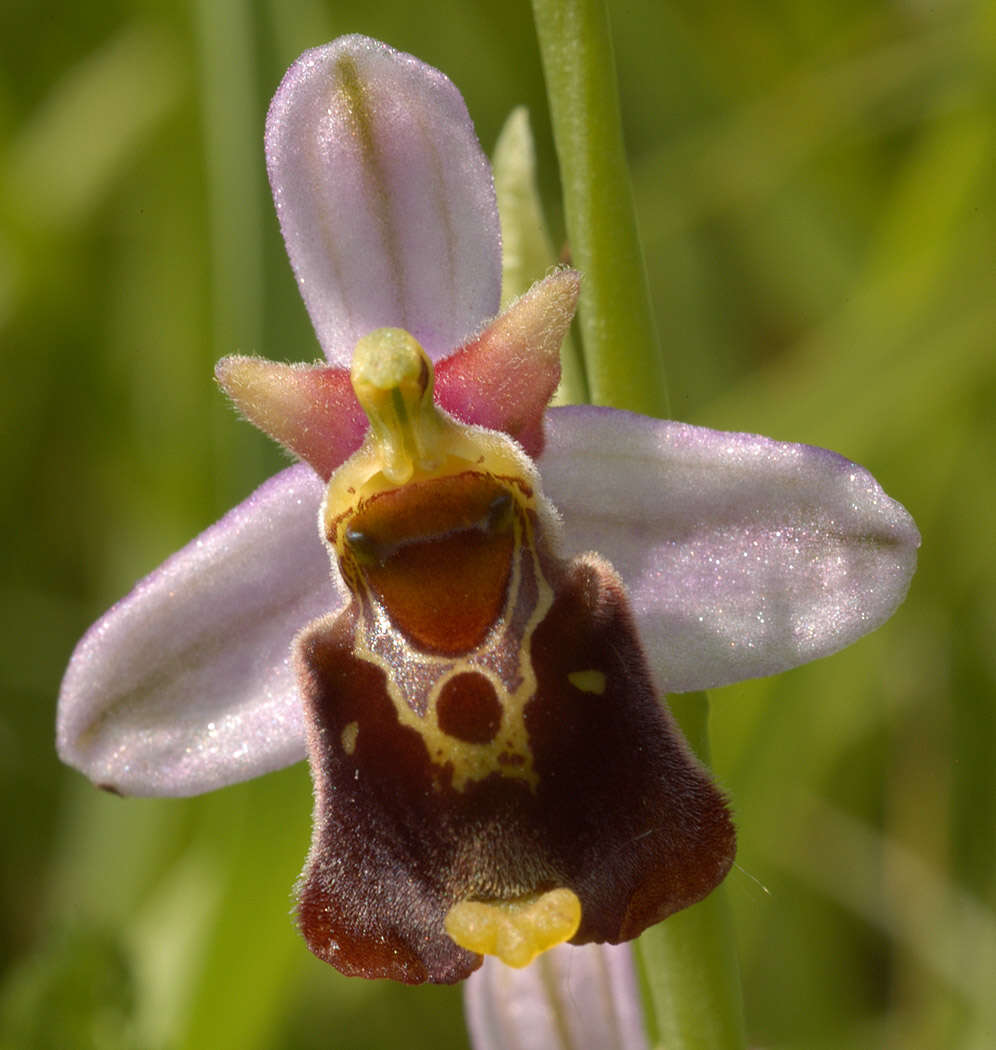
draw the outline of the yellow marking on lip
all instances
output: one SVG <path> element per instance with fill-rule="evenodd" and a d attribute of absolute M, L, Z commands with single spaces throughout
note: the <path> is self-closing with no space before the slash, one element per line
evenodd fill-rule
<path fill-rule="evenodd" d="M 438 656 L 407 646 L 407 659 L 438 668 L 438 676 L 431 689 L 425 714 L 418 713 L 405 699 L 402 678 L 394 662 L 377 653 L 363 618 L 358 623 L 354 650 L 357 656 L 383 669 L 388 693 L 400 723 L 416 730 L 425 743 L 429 759 L 439 768 L 450 767 L 452 788 L 462 792 L 470 782 L 481 781 L 493 774 L 524 782 L 535 792 L 539 779 L 533 767 L 532 754 L 523 717 L 524 707 L 535 694 L 537 681 L 530 654 L 530 643 L 533 633 L 553 603 L 552 589 L 543 575 L 533 541 L 527 512 L 514 515 L 515 550 L 504 610 L 496 622 L 501 624 L 517 601 L 523 572 L 521 559 L 530 558 L 538 590 L 536 603 L 519 639 L 516 663 L 517 684 L 512 690 L 490 666 L 489 651 L 503 642 L 501 631 L 489 635 L 478 648 L 462 655 Z M 488 743 L 469 742 L 446 734 L 440 726 L 436 706 L 446 682 L 467 671 L 481 674 L 492 683 L 503 712 L 500 728 Z M 390 621 L 357 572 L 355 580 L 364 603 L 373 603 L 386 625 Z M 527 502 L 521 493 L 513 492 L 516 501 Z"/>
<path fill-rule="evenodd" d="M 352 721 L 343 728 L 341 735 L 341 742 L 344 752 L 348 755 L 352 755 L 355 751 L 359 729 L 359 725 L 357 721 Z"/>
<path fill-rule="evenodd" d="M 568 682 L 576 688 L 584 692 L 597 695 L 603 695 L 606 689 L 607 681 L 605 672 L 593 669 L 570 672 L 567 676 Z"/>
<path fill-rule="evenodd" d="M 444 920 L 445 931 L 458 946 L 478 953 L 495 955 L 509 966 L 520 968 L 527 965 L 543 952 L 570 939 L 577 932 L 581 917 L 581 905 L 578 896 L 566 888 L 560 887 L 550 891 L 513 900 L 488 902 L 472 900 L 461 901 L 450 909 Z"/>

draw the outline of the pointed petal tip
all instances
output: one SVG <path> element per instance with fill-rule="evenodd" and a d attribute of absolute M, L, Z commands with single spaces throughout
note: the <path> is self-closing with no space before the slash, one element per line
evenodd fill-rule
<path fill-rule="evenodd" d="M 529 289 L 510 304 L 509 311 L 517 303 L 527 300 L 534 304 L 532 309 L 550 314 L 551 318 L 555 316 L 554 311 L 559 311 L 562 318 L 566 315 L 566 324 L 570 323 L 576 309 L 583 278 L 581 272 L 569 266 L 557 265 L 546 276 L 534 282 Z"/>
<path fill-rule="evenodd" d="M 252 417 L 245 407 L 245 403 L 251 400 L 249 394 L 256 378 L 264 374 L 269 362 L 259 357 L 247 355 L 229 355 L 216 362 L 214 370 L 214 378 L 240 415 L 252 421 Z"/>

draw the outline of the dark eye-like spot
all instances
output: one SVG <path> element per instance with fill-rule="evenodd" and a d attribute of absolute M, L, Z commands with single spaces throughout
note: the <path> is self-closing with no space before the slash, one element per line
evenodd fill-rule
<path fill-rule="evenodd" d="M 441 730 L 448 735 L 469 743 L 484 744 L 490 742 L 497 733 L 501 723 L 502 709 L 493 685 L 485 676 L 477 672 L 464 672 L 454 676 L 443 685 L 436 707 L 438 722 Z"/>
<path fill-rule="evenodd" d="M 508 529 L 512 521 L 513 500 L 511 495 L 508 491 L 503 491 L 491 501 L 488 507 L 487 514 L 484 520 L 484 526 L 487 531 L 493 533 L 504 531 Z"/>
<path fill-rule="evenodd" d="M 379 546 L 373 538 L 363 531 L 355 529 L 347 529 L 345 536 L 346 543 L 358 562 L 365 565 L 370 565 L 378 563 L 382 560 L 382 553 Z"/>

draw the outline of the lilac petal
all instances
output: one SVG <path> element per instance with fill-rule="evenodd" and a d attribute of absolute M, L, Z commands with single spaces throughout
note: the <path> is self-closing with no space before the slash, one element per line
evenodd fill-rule
<path fill-rule="evenodd" d="M 486 957 L 483 966 L 466 981 L 464 989 L 465 1012 L 474 1050 L 647 1050 L 637 982 L 630 946 L 589 944 L 583 946 L 561 945 L 545 953 L 524 970 L 511 969 L 492 957 Z"/>
<path fill-rule="evenodd" d="M 289 650 L 295 634 L 315 617 L 342 604 L 329 575 L 329 559 L 318 534 L 317 517 L 324 486 L 310 469 L 300 464 L 281 472 L 140 583 L 87 632 L 76 648 L 62 683 L 57 718 L 57 746 L 60 757 L 99 785 L 122 794 L 189 796 L 286 766 L 304 757 L 304 727 Z"/>
<path fill-rule="evenodd" d="M 710 688 L 751 677 L 773 674 L 841 649 L 884 622 L 904 598 L 915 566 L 919 535 L 907 511 L 886 495 L 868 471 L 830 451 L 746 434 L 720 432 L 609 409 L 578 406 L 551 410 L 547 417 L 547 447 L 539 462 L 546 492 L 564 516 L 566 551 L 595 549 L 611 561 L 627 585 L 643 642 L 662 691 L 678 692 Z"/>
<path fill-rule="evenodd" d="M 286 74 L 271 104 L 267 120 L 266 153 L 271 184 L 288 252 L 317 335 L 330 363 L 348 366 L 357 339 L 378 327 L 401 327 L 412 333 L 433 359 L 459 346 L 499 310 L 501 274 L 500 228 L 491 173 L 460 93 L 442 73 L 405 54 L 362 36 L 347 36 L 303 54 Z"/>

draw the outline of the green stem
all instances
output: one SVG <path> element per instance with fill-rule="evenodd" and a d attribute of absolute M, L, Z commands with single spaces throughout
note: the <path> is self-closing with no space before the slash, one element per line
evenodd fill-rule
<path fill-rule="evenodd" d="M 603 0 L 532 0 L 559 163 L 572 263 L 584 274 L 579 314 L 584 359 L 592 402 L 655 415 L 668 415 L 666 380 L 639 237 L 623 141 L 615 68 L 608 19 Z"/>
<path fill-rule="evenodd" d="M 655 1024 L 652 1033 L 656 1045 L 664 1050 L 743 1050 L 745 1041 L 739 969 L 730 909 L 722 886 L 703 901 L 671 917 L 644 933 L 636 944 Z M 689 742 L 702 762 L 709 761 L 708 732 L 708 697 L 704 692 L 671 696 L 671 709 Z"/>
<path fill-rule="evenodd" d="M 636 222 L 623 141 L 610 32 L 604 0 L 532 0 L 559 163 L 572 260 L 584 277 L 579 313 L 584 358 L 592 402 L 655 415 L 667 415 L 668 403 L 664 370 Z M 663 1050 L 743 1050 L 745 1041 L 738 965 L 730 915 L 723 890 L 714 891 L 707 899 L 645 932 L 637 946 L 648 993 L 651 1035 Z M 708 699 L 704 693 L 673 697 L 671 709 L 701 761 L 708 762 Z"/>

